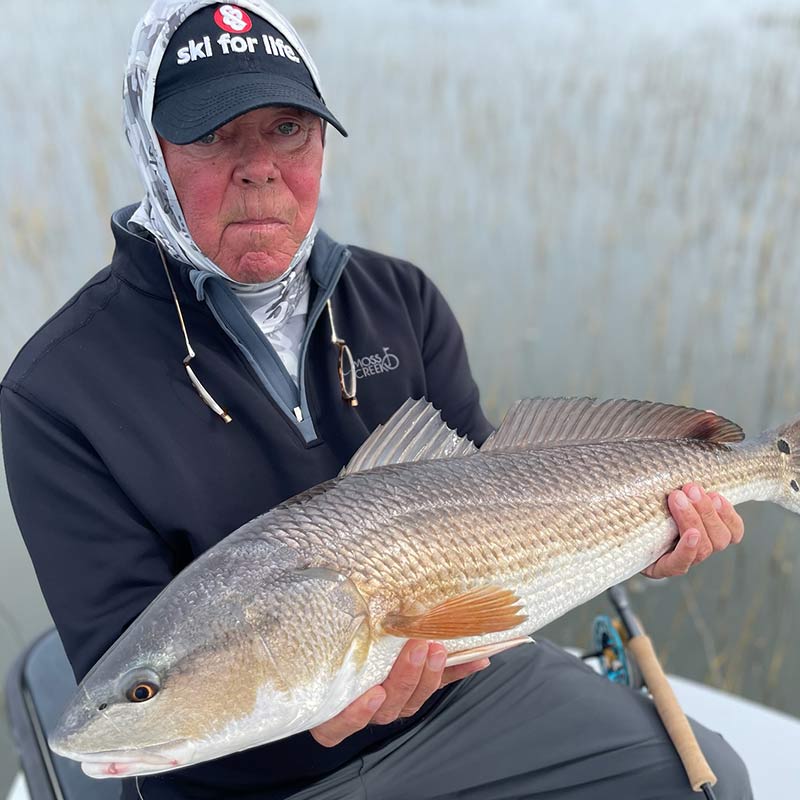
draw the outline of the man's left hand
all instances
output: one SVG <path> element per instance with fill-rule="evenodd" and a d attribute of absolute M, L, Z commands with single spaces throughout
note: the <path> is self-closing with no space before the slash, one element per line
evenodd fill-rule
<path fill-rule="evenodd" d="M 704 560 L 714 552 L 724 550 L 730 543 L 739 544 L 744 534 L 743 520 L 730 503 L 717 493 L 707 493 L 696 483 L 688 483 L 680 490 L 673 491 L 668 498 L 669 509 L 678 527 L 679 539 L 675 547 L 643 571 L 644 575 L 653 578 L 661 578 L 685 574 L 691 566 Z"/>

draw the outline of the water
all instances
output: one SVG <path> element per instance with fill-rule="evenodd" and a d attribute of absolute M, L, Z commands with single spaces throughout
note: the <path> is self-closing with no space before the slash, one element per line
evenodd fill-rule
<path fill-rule="evenodd" d="M 280 6 L 294 21 L 320 65 L 330 106 L 352 134 L 348 140 L 329 135 L 323 221 L 334 236 L 408 258 L 422 266 L 440 285 L 462 323 L 487 411 L 495 420 L 520 395 L 573 394 L 641 397 L 714 408 L 755 433 L 800 412 L 794 300 L 800 295 L 799 215 L 796 122 L 800 108 L 800 2 L 745 0 L 681 0 L 657 5 L 629 0 L 407 0 L 287 1 Z M 64 0 L 48 4 L 48 26 L 34 25 L 29 6 L 1 0 L 0 50 L 8 56 L 0 81 L 0 116 L 5 140 L 0 152 L 0 217 L 6 222 L 0 248 L 1 369 L 27 337 L 110 257 L 109 211 L 141 196 L 120 130 L 120 77 L 130 33 L 145 4 L 128 0 L 102 4 Z M 745 506 L 748 540 L 677 581 L 634 581 L 635 602 L 670 669 L 800 715 L 798 623 L 800 530 L 797 518 L 772 507 Z M 3 539 L 0 563 L 0 670 L 49 621 L 5 495 L 0 502 Z M 606 604 L 600 599 L 552 626 L 550 636 L 586 645 L 591 617 Z M 15 763 L 4 727 L 0 726 L 0 792 L 10 782 Z"/>

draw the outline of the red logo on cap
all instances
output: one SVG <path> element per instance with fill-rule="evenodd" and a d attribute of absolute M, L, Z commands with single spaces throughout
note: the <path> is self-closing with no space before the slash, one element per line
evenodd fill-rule
<path fill-rule="evenodd" d="M 214 15 L 214 19 L 217 25 L 225 31 L 234 34 L 241 34 L 250 31 L 252 27 L 252 21 L 248 14 L 242 9 L 237 6 L 226 4 L 218 8 Z"/>

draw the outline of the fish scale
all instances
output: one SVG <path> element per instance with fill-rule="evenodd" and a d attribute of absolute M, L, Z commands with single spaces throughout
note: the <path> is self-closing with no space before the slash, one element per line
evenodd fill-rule
<path fill-rule="evenodd" d="M 371 601 L 375 618 L 412 597 L 415 604 L 429 606 L 488 581 L 513 587 L 524 603 L 529 620 L 517 632 L 542 625 L 607 587 L 649 564 L 668 547 L 676 533 L 664 503 L 665 494 L 692 478 L 712 489 L 729 492 L 736 480 L 752 480 L 760 467 L 776 462 L 753 453 L 753 446 L 708 445 L 700 442 L 632 442 L 592 444 L 530 452 L 496 454 L 481 460 L 465 458 L 411 465 L 393 465 L 347 479 L 310 502 L 317 506 L 315 547 L 309 546 L 309 536 L 271 530 L 270 535 L 297 549 L 311 566 L 330 566 L 350 576 Z M 356 496 L 374 524 L 364 526 L 364 514 L 335 513 Z M 533 604 L 542 584 L 559 586 L 558 598 Z M 454 651 L 474 646 L 474 637 L 449 642 Z M 597 578 L 587 579 L 584 564 L 591 558 Z M 576 510 L 591 502 L 591 520 Z M 429 491 L 430 487 L 454 487 L 447 491 Z M 458 512 L 443 513 L 455 506 Z"/>
<path fill-rule="evenodd" d="M 426 547 L 432 556 L 464 541 L 453 529 L 454 517 L 442 513 L 454 505 L 458 508 L 455 518 L 470 513 L 476 521 L 473 529 L 485 533 L 469 546 L 474 550 L 501 548 L 507 558 L 528 553 L 531 531 L 539 528 L 572 530 L 581 517 L 576 508 L 592 502 L 592 530 L 603 528 L 606 537 L 621 534 L 654 518 L 667 519 L 665 494 L 690 479 L 703 483 L 709 490 L 730 491 L 738 482 L 754 482 L 763 463 L 771 466 L 764 478 L 775 477 L 774 459 L 754 458 L 753 447 L 737 448 L 677 442 L 634 442 L 580 446 L 581 456 L 593 469 L 575 469 L 574 448 L 562 453 L 556 448 L 535 453 L 499 454 L 481 461 L 476 470 L 468 458 L 383 468 L 357 477 L 359 503 L 369 507 L 371 518 L 383 524 L 364 527 L 361 518 L 336 514 L 336 508 L 348 502 L 351 486 L 333 487 L 325 497 L 313 500 L 320 507 L 313 521 L 317 526 L 317 540 L 336 566 L 348 571 L 358 570 L 366 576 L 386 580 L 386 561 L 406 539 L 417 544 L 408 555 L 408 564 L 397 563 L 393 566 L 412 566 L 410 557 L 421 555 L 418 548 Z M 308 545 L 307 529 L 296 536 L 273 528 L 268 533 L 313 559 L 315 550 Z M 517 536 L 508 536 L 509 524 L 522 517 L 522 529 Z M 455 487 L 446 494 L 434 494 L 426 488 L 432 485 Z M 579 547 L 586 534 L 564 538 Z M 397 491 L 398 500 L 390 504 L 388 486 Z M 620 508 L 619 499 L 629 498 L 629 504 Z M 628 462 L 627 470 L 617 466 Z M 279 516 L 273 522 L 280 528 Z M 658 477 L 643 477 L 656 472 Z"/>
<path fill-rule="evenodd" d="M 692 480 L 736 503 L 747 499 L 772 500 L 800 513 L 800 493 L 792 488 L 800 470 L 800 420 L 747 442 L 737 425 L 709 412 L 643 402 L 560 398 L 521 401 L 479 451 L 449 430 L 429 403 L 411 400 L 367 440 L 343 474 L 288 501 L 231 534 L 176 577 L 87 675 L 51 743 L 56 751 L 81 761 L 91 775 L 149 774 L 213 758 L 315 727 L 386 677 L 405 640 L 419 636 L 442 641 L 450 654 L 464 661 L 526 640 L 524 636 L 652 563 L 673 544 L 677 532 L 666 503 L 668 493 Z M 138 705 L 123 701 L 132 681 L 145 673 L 158 689 L 153 699 Z"/>

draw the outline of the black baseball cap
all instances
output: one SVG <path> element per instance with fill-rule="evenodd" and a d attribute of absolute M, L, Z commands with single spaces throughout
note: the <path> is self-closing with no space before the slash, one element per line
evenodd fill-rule
<path fill-rule="evenodd" d="M 318 92 L 311 74 L 300 56 L 278 29 L 256 14 L 231 4 L 216 4 L 205 7 L 188 17 L 172 35 L 157 75 L 152 122 L 158 134 L 174 144 L 188 144 L 212 132 L 241 114 L 266 106 L 289 106 L 308 110 L 329 122 L 346 137 L 346 130 L 328 109 Z"/>

